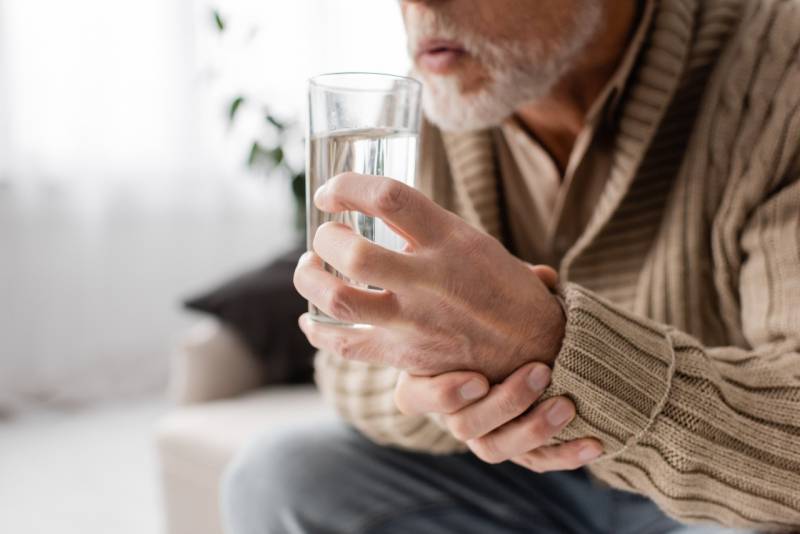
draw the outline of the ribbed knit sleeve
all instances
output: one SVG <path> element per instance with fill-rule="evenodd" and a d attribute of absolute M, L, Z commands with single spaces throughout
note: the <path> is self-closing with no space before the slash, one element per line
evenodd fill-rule
<path fill-rule="evenodd" d="M 565 440 L 594 435 L 605 443 L 606 455 L 592 467 L 595 475 L 612 485 L 647 495 L 673 516 L 687 522 L 711 520 L 732 526 L 793 531 L 800 526 L 800 182 L 795 181 L 772 195 L 751 215 L 741 237 L 742 262 L 739 286 L 742 328 L 750 347 L 706 347 L 692 337 L 673 328 L 631 314 L 579 286 L 567 284 L 563 290 L 568 319 L 563 346 L 554 369 L 552 386 L 546 395 L 568 395 L 577 404 L 577 418 L 558 438 Z"/>
<path fill-rule="evenodd" d="M 317 385 L 328 403 L 336 408 L 342 418 L 377 443 L 437 454 L 466 451 L 466 446 L 453 437 L 437 423 L 435 417 L 426 415 L 410 416 L 402 414 L 394 404 L 394 390 L 400 372 L 393 368 L 346 360 L 330 353 L 319 351 L 315 360 L 315 377 Z"/>

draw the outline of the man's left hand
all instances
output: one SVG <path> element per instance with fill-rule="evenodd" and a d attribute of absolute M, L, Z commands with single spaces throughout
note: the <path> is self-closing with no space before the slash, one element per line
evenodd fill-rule
<path fill-rule="evenodd" d="M 493 383 L 500 382 L 523 364 L 533 361 L 552 363 L 559 350 L 566 322 L 560 304 L 530 266 L 510 254 L 497 239 L 479 231 L 412 188 L 390 178 L 348 173 L 334 177 L 313 198 L 318 208 L 329 213 L 354 210 L 382 219 L 408 243 L 402 252 L 391 251 L 353 232 L 349 227 L 334 222 L 321 225 L 313 239 L 313 250 L 302 257 L 295 272 L 294 282 L 299 293 L 331 317 L 344 321 L 372 325 L 367 328 L 345 328 L 313 321 L 306 313 L 299 322 L 312 345 L 345 358 L 397 367 L 419 375 L 433 375 L 456 370 L 479 371 Z M 323 260 L 350 279 L 384 290 L 362 289 L 349 284 L 324 269 Z"/>
<path fill-rule="evenodd" d="M 568 397 L 553 397 L 539 403 L 540 397 L 550 383 L 550 369 L 541 363 L 529 363 L 514 372 L 501 383 L 490 387 L 483 376 L 472 372 L 457 371 L 431 377 L 414 376 L 402 372 L 395 389 L 395 404 L 401 412 L 407 415 L 436 414 L 452 435 L 466 444 L 477 457 L 488 463 L 497 463 L 509 460 L 536 472 L 570 470 L 585 466 L 603 453 L 602 443 L 592 438 L 583 438 L 553 445 L 552 440 L 569 424 L 575 415 L 575 406 Z"/>

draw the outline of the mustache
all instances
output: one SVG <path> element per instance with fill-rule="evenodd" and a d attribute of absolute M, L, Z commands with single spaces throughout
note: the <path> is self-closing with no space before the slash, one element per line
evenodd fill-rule
<path fill-rule="evenodd" d="M 441 39 L 454 41 L 462 45 L 467 53 L 473 54 L 478 52 L 475 42 L 480 39 L 466 28 L 462 28 L 433 9 L 415 10 L 413 15 L 406 17 L 406 27 L 408 51 L 412 57 L 416 54 L 421 42 L 430 39 Z"/>

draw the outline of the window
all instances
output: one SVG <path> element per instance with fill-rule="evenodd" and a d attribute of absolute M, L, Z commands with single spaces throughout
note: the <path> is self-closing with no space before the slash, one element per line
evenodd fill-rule
<path fill-rule="evenodd" d="M 227 174 L 240 164 L 242 146 L 236 132 L 227 132 L 224 113 L 226 101 L 239 91 L 258 96 L 283 115 L 298 116 L 302 111 L 306 77 L 315 73 L 343 70 L 369 70 L 402 73 L 406 70 L 405 43 L 397 3 L 380 0 L 222 0 L 211 2 L 148 0 L 73 0 L 65 3 L 46 0 L 0 0 L 0 113 L 7 115 L 0 138 L 6 178 L 57 181 L 92 178 L 103 180 L 161 180 L 186 174 Z M 219 34 L 213 23 L 212 10 L 218 7 L 226 23 L 225 32 Z"/>

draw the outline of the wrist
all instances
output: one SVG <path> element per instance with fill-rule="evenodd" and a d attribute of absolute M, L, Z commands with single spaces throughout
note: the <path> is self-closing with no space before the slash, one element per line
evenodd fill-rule
<path fill-rule="evenodd" d="M 565 334 L 567 318 L 567 305 L 565 300 L 560 293 L 554 293 L 552 296 L 555 306 L 552 306 L 553 310 L 552 314 L 553 320 L 553 324 L 551 327 L 551 338 L 550 348 L 546 362 L 552 366 L 561 350 Z"/>

